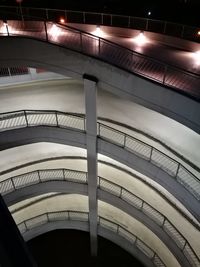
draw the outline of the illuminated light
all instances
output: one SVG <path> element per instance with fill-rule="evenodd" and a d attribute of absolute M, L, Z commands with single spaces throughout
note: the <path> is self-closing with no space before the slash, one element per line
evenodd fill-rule
<path fill-rule="evenodd" d="M 193 57 L 195 61 L 195 64 L 198 66 L 200 66 L 200 50 L 198 51 L 194 53 L 193 52 Z"/>
<path fill-rule="evenodd" d="M 104 37 L 105 35 L 103 31 L 101 30 L 100 26 L 97 26 L 95 31 L 92 32 L 92 34 L 98 37 Z"/>
<path fill-rule="evenodd" d="M 64 18 L 60 18 L 59 22 L 60 20 L 60 23 L 64 24 L 65 23 L 65 19 Z"/>
<path fill-rule="evenodd" d="M 200 37 L 200 29 L 197 33 L 197 35 L 199 35 Z"/>
<path fill-rule="evenodd" d="M 151 11 L 149 11 L 148 14 L 149 17 L 151 15 Z"/>
<path fill-rule="evenodd" d="M 54 24 L 53 24 L 49 31 L 49 35 L 50 34 L 52 39 L 55 41 L 56 41 L 61 34 L 62 33 L 60 28 L 58 27 Z"/>
<path fill-rule="evenodd" d="M 141 46 L 139 45 L 143 45 L 148 42 L 148 40 L 146 36 L 145 36 L 143 32 L 140 32 L 139 35 L 134 38 L 133 39 L 133 43 L 134 41 L 137 45 Z"/>

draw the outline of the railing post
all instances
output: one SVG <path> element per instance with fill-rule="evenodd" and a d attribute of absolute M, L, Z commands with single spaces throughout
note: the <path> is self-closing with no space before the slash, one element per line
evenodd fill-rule
<path fill-rule="evenodd" d="M 165 82 L 167 71 L 168 67 L 167 69 L 167 65 L 165 65 L 164 68 L 163 80 L 163 84 L 165 84 Z"/>
<path fill-rule="evenodd" d="M 65 170 L 63 169 L 62 168 L 63 174 L 63 178 L 65 182 L 66 179 L 65 174 Z"/>
<path fill-rule="evenodd" d="M 58 120 L 58 116 L 57 111 L 55 111 L 56 121 L 57 127 L 59 127 Z"/>
<path fill-rule="evenodd" d="M 126 134 L 124 134 L 124 149 L 126 146 Z"/>
<path fill-rule="evenodd" d="M 9 33 L 7 21 L 5 25 L 6 27 L 7 34 L 9 37 Z"/>
<path fill-rule="evenodd" d="M 100 58 L 100 51 L 101 53 L 100 48 L 101 43 L 100 45 L 101 38 L 99 36 L 98 38 L 98 42 L 99 40 L 98 45 L 98 54 Z"/>
<path fill-rule="evenodd" d="M 40 171 L 39 170 L 37 171 L 39 180 L 40 184 L 42 181 L 40 175 Z"/>
<path fill-rule="evenodd" d="M 152 155 L 153 151 L 153 147 L 151 147 L 150 155 L 149 158 L 149 162 L 151 162 Z"/>
<path fill-rule="evenodd" d="M 8 70 L 9 78 L 11 76 L 11 72 L 9 67 L 8 66 Z"/>
<path fill-rule="evenodd" d="M 119 196 L 122 200 L 122 195 L 123 189 L 124 188 L 120 187 L 120 196 Z"/>
<path fill-rule="evenodd" d="M 28 127 L 28 121 L 26 111 L 24 109 L 24 114 L 27 127 Z"/>
<path fill-rule="evenodd" d="M 175 177 L 177 180 L 177 176 L 180 168 L 180 165 L 182 164 L 178 163 L 177 171 L 176 172 Z"/>
<path fill-rule="evenodd" d="M 48 9 L 45 9 L 46 13 L 46 20 L 48 20 L 49 19 L 48 14 Z"/>
<path fill-rule="evenodd" d="M 44 21 L 45 32 L 46 38 L 47 43 L 48 41 L 48 37 L 47 28 L 46 21 Z"/>
<path fill-rule="evenodd" d="M 15 190 L 16 190 L 14 182 L 12 178 L 11 177 L 11 182 L 14 189 Z"/>

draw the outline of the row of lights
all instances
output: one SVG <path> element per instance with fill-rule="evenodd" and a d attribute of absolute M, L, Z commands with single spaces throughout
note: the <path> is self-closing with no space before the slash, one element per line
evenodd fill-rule
<path fill-rule="evenodd" d="M 141 31 L 136 37 L 132 38 L 132 40 L 139 48 L 140 49 L 135 49 L 139 52 L 141 52 L 140 47 L 141 47 L 151 41 L 145 36 L 145 34 Z M 50 30 L 50 34 L 56 39 L 58 38 L 61 33 L 60 29 L 54 24 Z M 92 32 L 92 34 L 98 37 L 105 37 L 106 35 L 102 30 L 100 27 L 101 26 L 96 26 L 96 30 Z M 192 57 L 193 57 L 195 61 L 197 66 L 200 66 L 200 49 L 199 51 L 192 53 Z M 66 24 L 66 20 L 65 19 L 61 17 L 59 20 L 60 23 L 62 24 Z M 7 27 L 8 25 L 7 21 L 5 20 L 3 21 L 4 27 Z M 200 36 L 200 31 L 198 31 L 198 35 Z"/>

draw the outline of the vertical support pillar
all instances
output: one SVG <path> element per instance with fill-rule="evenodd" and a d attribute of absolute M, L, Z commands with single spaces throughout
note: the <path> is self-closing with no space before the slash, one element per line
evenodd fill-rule
<path fill-rule="evenodd" d="M 16 225 L 1 195 L 0 196 L 0 266 L 5 267 L 17 267 L 22 266 L 31 267 L 35 267 L 37 266 L 28 250 L 27 246 Z"/>
<path fill-rule="evenodd" d="M 88 186 L 89 208 L 89 218 L 90 236 L 91 256 L 97 256 L 97 198 L 97 142 L 97 110 L 96 103 L 97 87 L 96 89 L 97 80 L 95 77 L 85 74 L 83 76 L 84 81 L 85 101 L 86 123 L 86 131 L 87 153 L 87 157 L 88 179 Z"/>

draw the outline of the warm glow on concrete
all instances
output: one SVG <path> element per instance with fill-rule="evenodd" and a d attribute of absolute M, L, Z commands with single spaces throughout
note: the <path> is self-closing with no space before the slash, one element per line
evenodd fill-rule
<path fill-rule="evenodd" d="M 140 32 L 139 35 L 134 38 L 133 37 L 133 42 L 140 46 L 143 45 L 148 42 L 148 40 L 146 36 L 145 36 L 143 32 Z"/>

